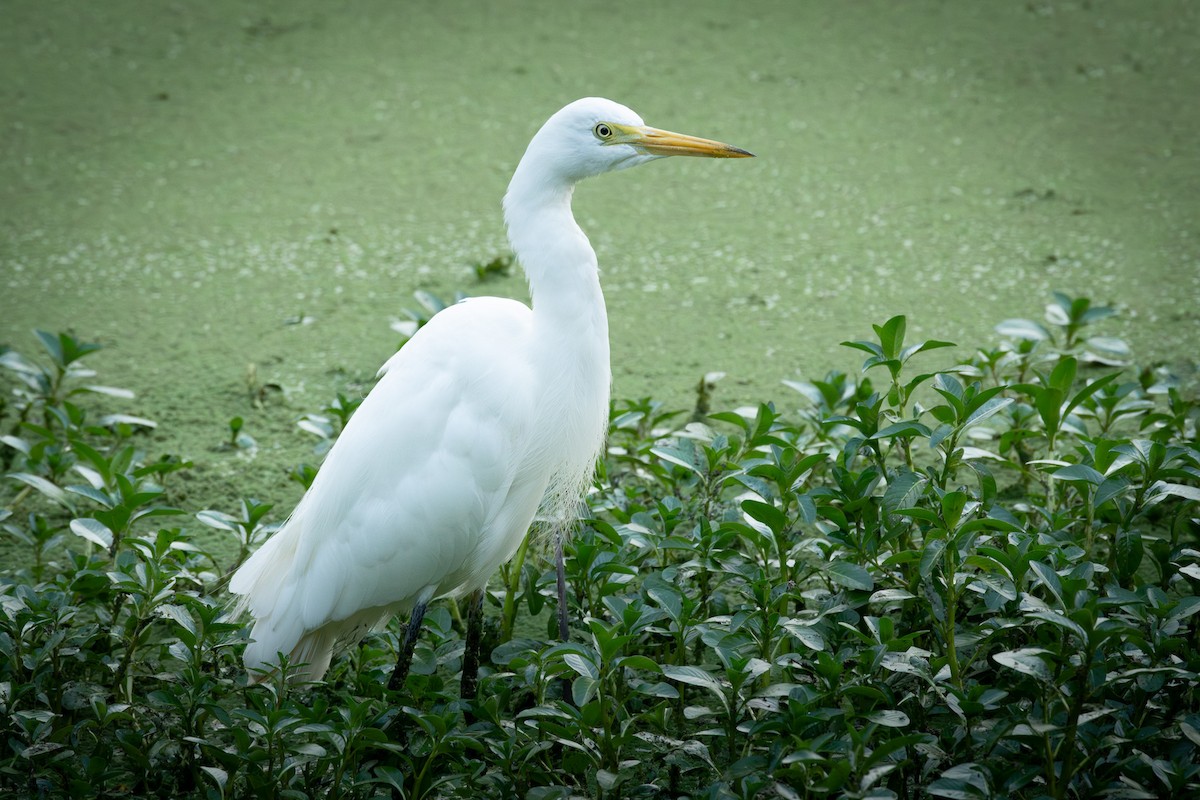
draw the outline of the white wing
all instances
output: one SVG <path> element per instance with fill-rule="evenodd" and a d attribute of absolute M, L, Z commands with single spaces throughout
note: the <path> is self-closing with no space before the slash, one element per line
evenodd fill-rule
<path fill-rule="evenodd" d="M 540 465 L 523 466 L 535 412 L 530 310 L 520 302 L 477 297 L 441 311 L 383 367 L 381 379 L 346 425 L 313 483 L 287 523 L 236 572 L 230 585 L 256 619 L 245 658 L 248 669 L 274 664 L 279 651 L 310 662 L 312 678 L 324 673 L 335 641 L 359 636 L 386 614 L 407 609 L 418 600 L 478 587 L 516 550 L 545 490 L 548 476 Z"/>

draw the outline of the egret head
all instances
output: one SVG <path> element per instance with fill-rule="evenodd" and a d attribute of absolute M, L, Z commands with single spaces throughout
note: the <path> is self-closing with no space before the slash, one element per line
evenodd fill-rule
<path fill-rule="evenodd" d="M 584 98 L 565 106 L 547 121 L 531 141 L 527 155 L 536 154 L 546 167 L 570 182 L 606 172 L 634 166 L 663 157 L 677 155 L 723 158 L 751 157 L 752 153 L 723 143 L 648 127 L 634 111 L 618 103 L 602 98 Z"/>

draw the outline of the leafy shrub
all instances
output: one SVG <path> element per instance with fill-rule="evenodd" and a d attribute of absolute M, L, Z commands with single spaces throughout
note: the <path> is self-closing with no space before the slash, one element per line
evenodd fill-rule
<path fill-rule="evenodd" d="M 171 794 L 180 797 L 704 797 L 973 798 L 1185 797 L 1200 793 L 1200 704 L 1197 697 L 1200 467 L 1194 402 L 1175 378 L 1150 369 L 1131 379 L 1111 366 L 1128 358 L 1123 342 L 1087 334 L 1111 310 L 1056 294 L 1044 323 L 1011 319 L 998 326 L 1004 341 L 946 369 L 916 369 L 942 342 L 906 343 L 906 319 L 896 316 L 850 346 L 867 354 L 862 375 L 790 382 L 805 406 L 789 416 L 768 404 L 691 421 L 647 398 L 613 407 L 609 444 L 580 529 L 565 545 L 571 638 L 559 643 L 550 613 L 557 602 L 556 573 L 536 547 L 524 547 L 492 584 L 488 659 L 475 703 L 458 699 L 456 677 L 463 655 L 461 612 L 452 602 L 432 610 L 403 696 L 385 690 L 397 644 L 396 624 L 339 659 L 321 684 L 289 688 L 286 674 L 249 686 L 238 664 L 245 633 L 224 609 L 223 580 L 271 530 L 269 505 L 247 499 L 235 514 L 202 509 L 195 520 L 227 535 L 226 552 L 213 555 L 196 544 L 195 525 L 156 527 L 180 518 L 162 485 L 187 462 L 173 457 L 149 462 L 136 442 L 148 420 L 112 414 L 95 420 L 75 400 L 82 390 L 109 400 L 130 393 L 81 384 L 90 376 L 80 363 L 96 346 L 39 333 L 49 368 L 9 351 L 0 356 L 14 382 L 1 422 L 7 475 L 0 525 L 23 565 L 0 575 L 0 793 L 36 797 Z M 356 404 L 342 397 L 302 426 L 325 441 L 334 438 Z"/>

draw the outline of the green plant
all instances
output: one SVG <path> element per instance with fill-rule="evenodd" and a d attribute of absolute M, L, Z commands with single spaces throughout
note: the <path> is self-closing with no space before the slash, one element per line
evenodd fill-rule
<path fill-rule="evenodd" d="M 386 691 L 400 632 L 395 622 L 337 660 L 323 683 L 290 687 L 288 670 L 248 684 L 238 662 L 245 635 L 221 595 L 222 578 L 271 532 L 270 504 L 246 498 L 236 511 L 175 509 L 168 480 L 188 463 L 172 455 L 149 462 L 138 447 L 138 423 L 92 424 L 106 416 L 71 393 L 79 373 L 48 366 L 32 384 L 16 371 L 14 400 L 2 409 L 9 477 L 0 484 L 0 533 L 19 557 L 0 574 L 0 790 L 15 796 L 335 797 L 742 798 L 1184 797 L 1200 792 L 1200 545 L 1200 465 L 1195 388 L 1159 370 L 1128 377 L 1088 357 L 1105 337 L 1088 334 L 1112 312 L 1061 294 L 1045 324 L 1011 321 L 964 363 L 919 367 L 939 342 L 904 345 L 905 320 L 894 316 L 853 347 L 869 353 L 862 375 L 790 382 L 807 404 L 792 415 L 770 404 L 694 419 L 647 399 L 614 404 L 609 443 L 579 527 L 564 545 L 571 636 L 561 643 L 550 612 L 558 602 L 556 572 L 538 543 L 526 543 L 489 592 L 494 639 L 485 653 L 478 699 L 464 702 L 455 689 L 465 650 L 454 602 L 432 608 L 402 697 Z M 322 412 L 330 442 L 354 408 L 341 397 Z M 224 535 L 206 550 L 197 530 Z M 300 467 L 295 478 L 310 483 L 315 469 Z"/>
<path fill-rule="evenodd" d="M 492 258 L 486 261 L 478 261 L 471 265 L 477 281 L 481 283 L 494 278 L 510 276 L 515 259 L 512 255 L 507 253 Z"/>
<path fill-rule="evenodd" d="M 302 430 L 318 437 L 319 441 L 314 448 L 314 454 L 319 456 L 328 451 L 355 411 L 361 405 L 363 398 L 349 398 L 340 391 L 334 400 L 319 413 L 307 413 L 297 422 L 297 426 Z"/>
<path fill-rule="evenodd" d="M 413 297 L 417 301 L 419 308 L 415 309 L 406 307 L 401 310 L 408 319 L 396 321 L 391 324 L 391 329 L 402 336 L 401 347 L 422 327 L 435 315 L 452 303 L 459 302 L 469 296 L 464 293 L 456 292 L 451 301 L 448 302 L 428 291 L 420 290 L 413 293 Z"/>

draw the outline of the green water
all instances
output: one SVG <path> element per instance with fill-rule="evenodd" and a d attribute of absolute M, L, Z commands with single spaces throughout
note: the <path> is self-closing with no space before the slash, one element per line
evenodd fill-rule
<path fill-rule="evenodd" d="M 1193 373 L 1200 336 L 1200 156 L 1200 10 L 1187 0 L 1111 2 L 621 2 L 274 2 L 9 2 L 0 11 L 0 341 L 32 352 L 31 328 L 68 329 L 108 347 L 93 360 L 105 381 L 138 391 L 127 410 L 160 420 L 152 447 L 193 457 L 197 498 L 226 502 L 248 491 L 289 504 L 297 491 L 282 474 L 309 451 L 293 422 L 343 389 L 358 392 L 399 341 L 389 327 L 416 288 L 525 296 L 521 277 L 475 286 L 470 264 L 506 252 L 498 202 L 529 137 L 550 113 L 574 98 L 597 93 L 627 103 L 654 125 L 725 140 L 758 153 L 754 161 L 675 160 L 595 180 L 578 191 L 575 210 L 599 253 L 612 323 L 614 393 L 690 405 L 692 387 L 704 371 L 723 370 L 718 407 L 770 399 L 797 404 L 780 381 L 858 364 L 857 356 L 835 345 L 893 314 L 910 314 L 910 334 L 980 345 L 1003 317 L 1040 315 L 1048 291 L 1057 288 L 1121 306 L 1124 320 L 1106 331 L 1128 337 L 1140 362 L 1161 360 Z M 238 457 L 217 449 L 233 415 L 243 415 L 261 450 Z M 250 402 L 247 373 L 284 389 L 259 409 Z"/>

